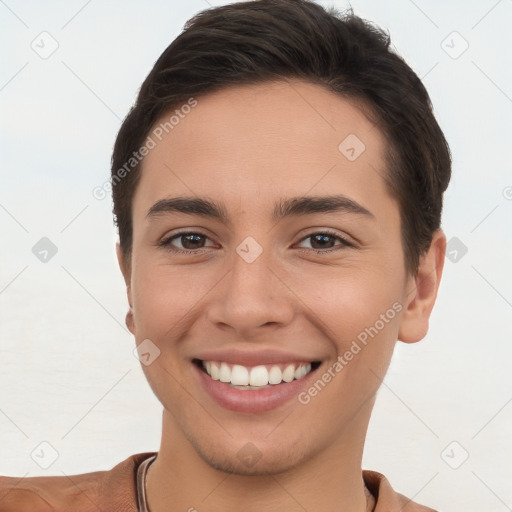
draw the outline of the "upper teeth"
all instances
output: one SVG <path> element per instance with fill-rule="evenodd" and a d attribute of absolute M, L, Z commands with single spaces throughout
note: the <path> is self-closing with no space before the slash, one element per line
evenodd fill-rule
<path fill-rule="evenodd" d="M 266 366 L 262 365 L 251 367 L 247 367 L 235 364 L 233 365 L 223 362 L 203 361 L 202 364 L 208 374 L 215 380 L 235 385 L 248 386 L 265 386 L 269 384 L 279 384 L 283 381 L 290 382 L 295 379 L 299 379 L 311 371 L 311 363 L 291 363 L 281 367 L 277 365 Z"/>

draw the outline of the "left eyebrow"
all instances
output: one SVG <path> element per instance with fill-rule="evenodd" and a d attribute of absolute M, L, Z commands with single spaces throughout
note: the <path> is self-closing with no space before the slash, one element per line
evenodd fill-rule
<path fill-rule="evenodd" d="M 282 199 L 276 203 L 273 211 L 272 220 L 276 222 L 286 217 L 311 215 L 318 213 L 332 213 L 339 212 L 363 215 L 374 219 L 375 217 L 369 210 L 353 200 L 343 195 L 335 195 L 331 196 L 306 196 Z M 174 197 L 161 199 L 151 206 L 147 213 L 146 217 L 156 217 L 163 214 L 175 212 L 192 215 L 197 215 L 216 219 L 227 225 L 231 224 L 224 204 L 203 198 L 193 197 Z"/>
<path fill-rule="evenodd" d="M 318 213 L 332 213 L 339 212 L 365 215 L 374 219 L 374 215 L 368 210 L 353 200 L 343 195 L 336 195 L 332 196 L 310 196 L 290 198 L 282 200 L 274 207 L 273 220 L 278 221 L 286 217 L 308 215 Z"/>

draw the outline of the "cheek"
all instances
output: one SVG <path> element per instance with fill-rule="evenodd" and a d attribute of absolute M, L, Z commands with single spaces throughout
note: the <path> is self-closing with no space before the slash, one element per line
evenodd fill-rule
<path fill-rule="evenodd" d="M 373 266 L 371 272 L 360 268 L 342 269 L 326 269 L 316 273 L 295 275 L 293 287 L 301 301 L 308 306 L 303 312 L 311 315 L 311 321 L 319 325 L 337 346 L 338 352 L 346 350 L 352 341 L 359 339 L 363 344 L 366 338 L 381 337 L 393 337 L 398 331 L 401 290 L 399 279 L 390 279 L 395 274 L 377 270 L 379 266 Z"/>
<path fill-rule="evenodd" d="M 160 338 L 172 328 L 179 329 L 180 324 L 186 321 L 188 316 L 194 314 L 194 308 L 200 307 L 201 300 L 206 297 L 218 280 L 217 273 L 212 277 L 211 273 L 198 271 L 186 266 L 171 266 L 142 263 L 134 274 L 132 287 L 135 321 L 141 336 Z"/>

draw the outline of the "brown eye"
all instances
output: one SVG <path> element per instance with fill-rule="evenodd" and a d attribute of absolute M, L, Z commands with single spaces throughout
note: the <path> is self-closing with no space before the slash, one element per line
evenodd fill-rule
<path fill-rule="evenodd" d="M 204 234 L 196 232 L 180 232 L 165 239 L 159 244 L 168 250 L 173 252 L 192 253 L 198 250 L 207 247 L 203 244 L 210 239 Z M 177 246 L 172 242 L 178 241 L 181 245 L 181 247 Z"/>
<path fill-rule="evenodd" d="M 303 242 L 307 240 L 311 240 L 311 249 L 318 253 L 324 252 L 328 252 L 334 250 L 339 250 L 335 247 L 342 248 L 347 247 L 351 247 L 352 245 L 348 240 L 336 233 L 327 231 L 323 232 L 312 233 L 303 238 L 300 242 Z M 336 240 L 338 240 L 342 243 L 339 244 L 335 244 Z"/>

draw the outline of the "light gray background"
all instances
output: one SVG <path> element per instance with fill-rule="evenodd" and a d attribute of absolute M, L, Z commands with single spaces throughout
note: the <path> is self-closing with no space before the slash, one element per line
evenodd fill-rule
<path fill-rule="evenodd" d="M 112 223 L 110 198 L 95 200 L 91 191 L 108 179 L 111 152 L 116 133 L 154 61 L 181 30 L 184 22 L 199 10 L 226 2 L 186 1 L 24 1 L 0 0 L 0 45 L 2 56 L 0 72 L 0 236 L 0 474 L 19 476 L 62 475 L 109 469 L 133 453 L 159 450 L 161 410 L 132 351 L 136 344 L 124 325 L 126 302 L 124 286 L 115 257 L 116 234 Z M 436 1 L 404 0 L 389 2 L 352 1 L 355 12 L 389 30 L 394 46 L 423 80 L 453 153 L 453 178 L 445 199 L 443 227 L 449 240 L 456 236 L 468 251 L 455 262 L 448 260 L 427 337 L 417 345 L 398 344 L 392 365 L 382 387 L 370 425 L 363 467 L 383 472 L 399 492 L 440 510 L 501 512 L 512 509 L 511 439 L 512 273 L 511 269 L 512 199 L 511 147 L 512 117 L 511 0 Z M 45 264 L 35 257 L 31 248 L 44 236 L 58 246 L 58 253 Z M 47 31 L 60 45 L 50 57 L 42 59 L 30 45 L 51 49 L 52 41 L 42 31 Z M 59 456 L 46 470 L 37 463 L 50 464 L 54 449 Z M 347 7 L 347 1 L 317 3 Z"/>

